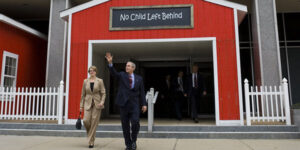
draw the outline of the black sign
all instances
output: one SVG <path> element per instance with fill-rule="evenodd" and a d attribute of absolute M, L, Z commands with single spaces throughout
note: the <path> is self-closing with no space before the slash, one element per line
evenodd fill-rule
<path fill-rule="evenodd" d="M 110 10 L 110 30 L 129 30 L 150 29 L 173 28 L 193 28 L 193 5 L 175 5 L 169 6 L 153 6 L 131 7 L 112 7 Z"/>

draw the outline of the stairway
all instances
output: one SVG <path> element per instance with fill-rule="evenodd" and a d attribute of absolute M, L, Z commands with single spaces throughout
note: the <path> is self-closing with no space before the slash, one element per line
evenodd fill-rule
<path fill-rule="evenodd" d="M 212 139 L 300 139 L 300 132 L 297 126 L 283 126 L 279 125 L 267 126 L 211 126 L 204 125 L 192 126 L 193 125 L 185 126 L 171 126 L 162 125 L 158 126 L 154 126 L 153 133 L 147 133 L 147 126 L 141 126 L 139 137 L 142 138 L 182 138 L 191 139 L 195 138 Z M 85 129 L 77 130 L 75 129 L 75 125 L 62 125 L 52 124 L 30 123 L 8 123 L 0 122 L 0 135 L 9 135 L 32 136 L 52 136 L 75 137 L 86 137 Z M 121 125 L 99 125 L 96 135 L 97 137 L 110 138 L 123 138 Z"/>

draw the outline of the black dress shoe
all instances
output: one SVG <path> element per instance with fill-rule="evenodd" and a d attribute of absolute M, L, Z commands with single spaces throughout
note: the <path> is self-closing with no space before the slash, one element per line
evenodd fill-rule
<path fill-rule="evenodd" d="M 192 120 L 196 123 L 198 123 L 199 122 L 197 118 L 195 118 Z"/>
<path fill-rule="evenodd" d="M 93 148 L 95 146 L 93 145 L 89 145 L 89 148 Z"/>
<path fill-rule="evenodd" d="M 133 142 L 132 145 L 132 150 L 136 150 L 137 148 L 136 142 Z"/>
<path fill-rule="evenodd" d="M 125 150 L 133 150 L 129 147 L 126 147 Z"/>

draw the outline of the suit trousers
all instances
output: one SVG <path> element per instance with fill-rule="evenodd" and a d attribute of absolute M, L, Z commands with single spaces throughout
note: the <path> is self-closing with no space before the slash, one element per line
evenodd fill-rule
<path fill-rule="evenodd" d="M 198 107 L 201 94 L 200 93 L 197 89 L 193 88 L 192 92 L 190 96 L 191 106 L 191 116 L 192 118 L 196 118 L 198 117 L 197 113 L 198 115 Z"/>
<path fill-rule="evenodd" d="M 140 127 L 139 118 L 140 113 L 138 104 L 133 102 L 133 100 L 128 100 L 125 105 L 126 106 L 120 107 L 121 124 L 122 122 L 123 135 L 125 140 L 125 144 L 127 147 L 131 147 L 132 143 L 135 142 L 136 142 Z M 130 122 L 131 124 L 131 134 L 130 131 Z"/>
<path fill-rule="evenodd" d="M 180 91 L 178 91 L 174 93 L 175 97 L 174 100 L 176 101 L 174 102 L 175 110 L 176 118 L 180 120 L 182 119 L 182 104 L 184 100 L 184 94 Z"/>
<path fill-rule="evenodd" d="M 96 134 L 96 132 L 100 118 L 101 114 L 101 109 L 96 109 L 95 105 L 93 102 L 92 105 L 90 109 L 84 111 L 84 115 L 83 122 L 86 129 L 88 140 L 89 141 L 89 145 L 94 145 L 95 138 Z"/>

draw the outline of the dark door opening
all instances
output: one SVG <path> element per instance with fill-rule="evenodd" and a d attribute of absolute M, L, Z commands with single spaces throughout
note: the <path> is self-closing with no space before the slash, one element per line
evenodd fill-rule
<path fill-rule="evenodd" d="M 143 62 L 137 62 L 137 66 L 136 73 L 142 76 L 144 80 L 145 93 L 151 88 L 155 88 L 155 91 L 159 91 L 159 95 L 156 102 L 154 109 L 154 118 L 176 118 L 175 114 L 175 110 L 174 101 L 172 96 L 166 98 L 163 91 L 164 85 L 166 81 L 166 76 L 170 74 L 172 83 L 176 77 L 179 71 L 184 71 L 184 76 L 183 78 L 186 82 L 186 77 L 190 74 L 190 70 L 188 62 L 183 63 L 186 65 L 169 65 L 153 65 L 155 66 L 144 65 Z M 199 73 L 204 77 L 205 84 L 207 91 L 207 95 L 202 97 L 199 101 L 198 106 L 198 114 L 200 118 L 215 117 L 214 90 L 214 85 L 213 78 L 214 80 L 213 70 L 213 66 L 212 62 L 198 62 L 199 69 Z M 118 81 L 114 78 L 110 77 L 110 84 L 110 115 L 119 115 L 119 108 L 114 103 L 118 88 Z M 181 106 L 182 114 L 184 118 L 190 118 L 190 111 L 189 100 L 187 96 L 183 101 Z M 114 66 L 117 71 L 124 71 L 126 63 L 115 63 Z M 148 114 L 142 114 L 141 117 L 146 117 Z M 149 64 L 149 62 L 146 63 Z"/>

